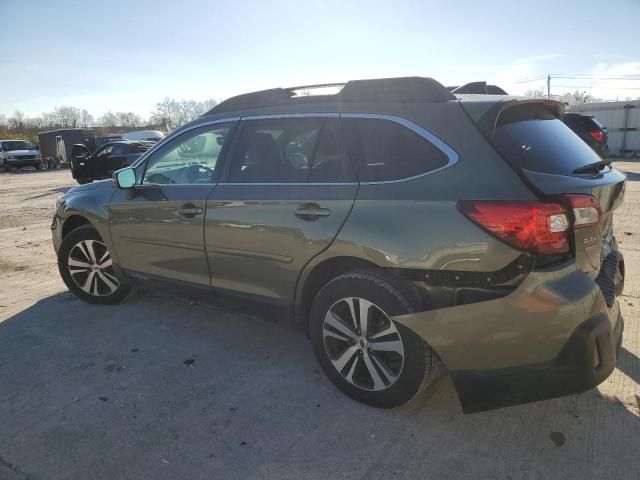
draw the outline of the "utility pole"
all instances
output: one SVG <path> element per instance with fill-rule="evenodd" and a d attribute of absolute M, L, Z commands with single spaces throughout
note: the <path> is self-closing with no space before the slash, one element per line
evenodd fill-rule
<path fill-rule="evenodd" d="M 549 73 L 547 76 L 547 96 L 549 100 L 550 98 L 550 87 L 551 77 Z"/>

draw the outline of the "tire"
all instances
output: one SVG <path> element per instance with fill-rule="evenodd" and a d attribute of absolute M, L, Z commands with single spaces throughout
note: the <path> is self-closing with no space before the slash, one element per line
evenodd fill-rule
<path fill-rule="evenodd" d="M 35 164 L 35 170 L 39 171 L 40 169 L 41 171 L 42 166 L 41 164 L 37 164 L 36 166 Z"/>
<path fill-rule="evenodd" d="M 392 276 L 375 270 L 356 270 L 339 276 L 327 283 L 318 293 L 312 304 L 309 321 L 310 337 L 316 357 L 325 373 L 338 389 L 357 401 L 381 408 L 393 408 L 408 402 L 438 378 L 439 361 L 435 353 L 423 340 L 405 326 L 392 321 L 389 317 L 416 312 L 415 297 Z M 356 318 L 354 322 L 352 312 L 359 312 L 363 305 L 367 311 L 368 328 L 365 336 L 364 325 Z"/>
<path fill-rule="evenodd" d="M 92 182 L 92 180 L 81 178 L 80 179 L 76 179 L 79 184 L 82 185 L 87 184 Z"/>
<path fill-rule="evenodd" d="M 58 265 L 61 277 L 71 292 L 84 301 L 94 304 L 115 304 L 124 300 L 131 290 L 130 283 L 119 275 L 111 263 L 111 258 L 107 248 L 97 231 L 89 226 L 83 226 L 72 231 L 63 239 L 58 254 Z M 96 261 L 92 261 L 91 251 Z M 74 262 L 70 267 L 70 261 Z"/>

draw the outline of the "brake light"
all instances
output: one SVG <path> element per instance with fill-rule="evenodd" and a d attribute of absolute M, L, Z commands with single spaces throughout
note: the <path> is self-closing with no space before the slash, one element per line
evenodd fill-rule
<path fill-rule="evenodd" d="M 591 137 L 596 141 L 599 143 L 602 143 L 604 139 L 604 133 L 600 130 L 591 130 L 590 133 Z"/>
<path fill-rule="evenodd" d="M 571 194 L 566 196 L 568 198 L 572 208 L 575 220 L 574 221 L 574 228 L 582 228 L 599 224 L 602 212 L 599 203 L 596 198 L 590 195 Z"/>
<path fill-rule="evenodd" d="M 520 250 L 541 254 L 552 254 L 569 252 L 569 219 L 565 207 L 555 203 L 514 202 L 468 201 L 461 201 L 456 205 L 462 213 L 482 228 L 496 237 Z"/>

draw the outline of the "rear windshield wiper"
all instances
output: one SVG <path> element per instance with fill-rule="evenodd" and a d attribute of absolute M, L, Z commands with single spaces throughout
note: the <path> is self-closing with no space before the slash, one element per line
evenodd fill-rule
<path fill-rule="evenodd" d="M 587 174 L 591 173 L 596 174 L 608 166 L 612 163 L 610 159 L 604 159 L 602 160 L 576 169 L 571 173 L 576 174 Z"/>

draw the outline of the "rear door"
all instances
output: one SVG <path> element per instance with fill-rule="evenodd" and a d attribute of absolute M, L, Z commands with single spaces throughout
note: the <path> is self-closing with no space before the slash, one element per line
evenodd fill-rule
<path fill-rule="evenodd" d="M 343 150 L 337 115 L 328 114 L 323 116 L 258 117 L 243 119 L 230 160 L 225 163 L 224 179 L 212 193 L 207 202 L 205 241 L 213 287 L 265 297 L 276 302 L 288 302 L 292 300 L 299 273 L 307 262 L 330 245 L 351 211 L 358 189 L 355 173 Z"/>
<path fill-rule="evenodd" d="M 503 111 L 497 121 L 493 137 L 493 143 L 504 158 L 522 173 L 530 183 L 540 194 L 565 198 L 567 194 L 582 194 L 594 196 L 602 212 L 597 225 L 574 229 L 575 253 L 578 266 L 593 277 L 597 277 L 602 261 L 612 248 L 613 238 L 612 222 L 613 212 L 622 201 L 626 176 L 611 166 L 606 166 L 595 152 L 569 129 L 558 117 L 552 102 L 517 105 Z"/>

